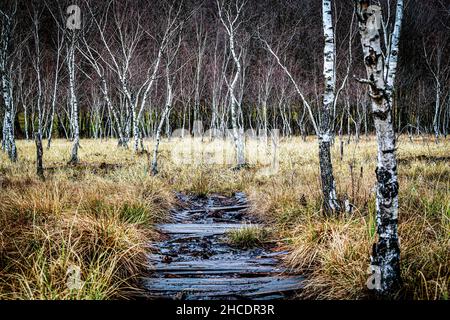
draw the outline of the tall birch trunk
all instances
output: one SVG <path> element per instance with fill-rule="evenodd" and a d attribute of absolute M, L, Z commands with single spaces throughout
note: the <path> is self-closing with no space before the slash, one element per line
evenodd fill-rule
<path fill-rule="evenodd" d="M 57 64 L 55 74 L 54 90 L 53 93 L 51 107 L 51 112 L 50 116 L 48 132 L 47 143 L 47 149 L 50 149 L 52 140 L 53 127 L 54 123 L 54 119 L 56 104 L 58 82 L 59 56 L 57 59 Z"/>
<path fill-rule="evenodd" d="M 230 101 L 231 119 L 233 140 L 235 145 L 237 166 L 240 167 L 245 164 L 245 159 L 243 138 L 241 132 L 240 128 L 238 126 L 238 115 L 237 113 L 238 101 L 235 94 L 238 81 L 241 75 L 242 70 L 240 62 L 235 51 L 235 47 L 234 34 L 232 30 L 229 35 L 230 48 L 236 68 L 236 72 L 233 80 L 229 87 Z"/>
<path fill-rule="evenodd" d="M 77 164 L 79 160 L 78 157 L 79 141 L 79 124 L 78 103 L 75 90 L 76 83 L 75 74 L 75 36 L 76 38 L 75 30 L 72 30 L 71 41 L 68 50 L 67 62 L 69 75 L 69 82 L 70 102 L 72 111 L 71 118 L 71 125 L 73 132 L 73 141 L 71 153 L 71 157 L 68 164 Z"/>
<path fill-rule="evenodd" d="M 50 149 L 52 140 L 54 120 L 55 111 L 56 109 L 57 95 L 59 80 L 60 65 L 61 53 L 63 47 L 63 43 L 64 35 L 62 39 L 59 38 L 59 32 L 58 35 L 58 43 L 56 55 L 58 56 L 56 58 L 55 75 L 53 87 L 53 91 L 51 103 L 51 110 L 49 126 L 48 130 L 47 145 L 47 149 Z"/>
<path fill-rule="evenodd" d="M 14 105 L 11 78 L 8 69 L 8 53 L 10 46 L 12 32 L 13 16 L 8 16 L 3 12 L 1 13 L 2 31 L 0 41 L 0 73 L 2 89 L 2 94 L 5 110 L 3 125 L 3 134 L 2 145 L 7 153 L 10 160 L 14 163 L 17 159 L 17 151 L 15 141 L 13 120 L 14 118 Z"/>
<path fill-rule="evenodd" d="M 140 132 L 139 127 L 139 123 L 136 108 L 137 101 L 132 97 L 131 101 L 130 102 L 131 110 L 131 114 L 133 129 L 133 141 L 134 141 L 133 145 L 133 149 L 136 154 L 138 151 Z"/>
<path fill-rule="evenodd" d="M 378 294 L 385 296 L 393 294 L 401 282 L 400 273 L 400 252 L 398 234 L 398 194 L 399 186 L 397 178 L 396 144 L 392 113 L 392 94 L 394 86 L 398 59 L 398 45 L 403 15 L 403 0 L 397 0 L 397 12 L 395 25 L 387 66 L 383 59 L 384 55 L 382 49 L 380 29 L 382 17 L 381 8 L 375 5 L 367 6 L 367 1 L 357 0 L 359 23 L 359 30 L 364 56 L 364 62 L 368 76 L 367 80 L 360 80 L 369 85 L 372 110 L 378 146 L 377 166 L 376 171 L 377 182 L 376 203 L 376 217 L 378 240 L 373 246 L 371 261 L 371 270 L 374 275 L 376 285 L 372 287 Z"/>
<path fill-rule="evenodd" d="M 33 64 L 36 72 L 37 88 L 38 91 L 37 94 L 36 104 L 38 116 L 38 125 L 37 130 L 34 134 L 35 141 L 36 147 L 36 172 L 38 176 L 42 179 L 44 178 L 43 159 L 42 135 L 43 131 L 43 119 L 42 96 L 42 90 L 41 63 L 40 39 L 39 36 L 39 19 L 37 9 L 34 9 L 33 24 L 34 27 L 33 30 L 35 53 L 36 58 Z"/>
<path fill-rule="evenodd" d="M 331 145 L 333 138 L 331 113 L 332 113 L 336 96 L 335 91 L 335 48 L 332 18 L 332 11 L 331 0 L 322 0 L 323 22 L 323 26 L 325 42 L 324 49 L 324 73 L 325 85 L 323 101 L 321 107 L 321 114 L 322 114 L 320 126 L 317 123 L 311 107 L 294 78 L 287 68 L 281 61 L 279 57 L 265 40 L 262 40 L 265 44 L 270 53 L 274 56 L 278 64 L 283 70 L 294 86 L 295 90 L 300 97 L 304 107 L 307 111 L 319 143 L 319 158 L 322 187 L 322 191 L 324 199 L 324 208 L 327 213 L 340 210 L 340 206 L 337 197 L 331 158 Z M 301 128 L 305 125 L 300 121 Z M 275 112 L 271 117 L 275 118 Z M 302 129 L 303 133 L 306 130 Z"/>
<path fill-rule="evenodd" d="M 135 117 L 134 130 L 134 142 L 133 149 L 134 147 L 134 152 L 138 152 L 138 148 L 139 138 L 143 136 L 140 133 L 139 127 L 138 125 L 141 121 L 144 109 L 147 102 L 148 96 L 152 88 L 155 81 L 162 57 L 163 51 L 165 44 L 166 39 L 164 39 L 158 51 L 158 53 L 152 74 L 150 78 L 147 86 L 142 98 L 139 111 Z"/>
<path fill-rule="evenodd" d="M 326 212 L 333 212 L 339 210 L 340 206 L 338 201 L 337 196 L 330 151 L 333 133 L 332 130 L 332 113 L 334 104 L 336 84 L 335 81 L 335 47 L 334 32 L 332 16 L 332 0 L 323 0 L 322 4 L 324 43 L 324 58 L 323 73 L 325 84 L 321 114 L 321 120 L 318 137 L 319 147 L 319 156 L 320 170 L 322 186 L 322 190 L 324 198 L 324 205 Z"/>
<path fill-rule="evenodd" d="M 440 131 L 439 120 L 440 110 L 441 100 L 440 102 L 441 92 L 441 85 L 438 77 L 435 81 L 436 83 L 436 89 L 435 106 L 435 110 L 433 120 L 433 128 L 435 136 L 435 140 L 437 144 L 439 140 Z"/>
<path fill-rule="evenodd" d="M 237 11 L 234 18 L 230 19 L 231 14 L 231 9 L 224 9 L 223 4 L 217 3 L 220 19 L 227 33 L 229 42 L 229 47 L 236 70 L 234 77 L 231 83 L 228 87 L 230 103 L 232 134 L 235 147 L 237 166 L 239 168 L 245 165 L 245 153 L 244 148 L 243 133 L 240 127 L 238 127 L 238 115 L 240 104 L 236 96 L 236 91 L 237 85 L 242 73 L 242 69 L 240 61 L 240 56 L 237 55 L 235 47 L 236 43 L 235 42 L 236 28 L 240 23 L 238 21 L 242 12 L 245 2 L 239 4 L 237 0 L 235 4 Z M 226 20 L 224 20 L 223 11 L 225 11 Z"/>
<path fill-rule="evenodd" d="M 109 112 L 111 113 L 113 117 L 117 127 L 118 142 L 118 146 L 127 148 L 127 144 L 124 137 L 123 132 L 123 130 L 120 119 L 118 115 L 111 102 L 111 100 L 109 94 L 108 86 L 104 76 L 102 74 L 101 77 L 101 90 Z M 111 119 L 112 123 L 113 119 Z"/>
<path fill-rule="evenodd" d="M 156 131 L 155 144 L 151 166 L 151 174 L 154 175 L 158 174 L 158 157 L 159 147 L 161 136 L 161 132 L 168 113 L 172 107 L 173 99 L 173 94 L 172 87 L 170 79 L 170 75 L 168 67 L 166 67 L 166 72 L 167 90 L 165 107 L 163 112 L 161 115 L 160 121 Z"/>
<path fill-rule="evenodd" d="M 35 133 L 36 156 L 36 172 L 38 177 L 42 179 L 44 179 L 43 159 L 43 154 L 42 137 L 42 133 L 36 132 L 38 133 Z"/>

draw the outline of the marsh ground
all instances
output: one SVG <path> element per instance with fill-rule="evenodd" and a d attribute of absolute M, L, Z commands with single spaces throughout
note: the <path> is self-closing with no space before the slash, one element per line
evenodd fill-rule
<path fill-rule="evenodd" d="M 44 152 L 45 182 L 35 176 L 35 147 L 33 142 L 18 141 L 19 162 L 11 165 L 4 153 L 0 154 L 0 299 L 106 299 L 127 297 L 138 289 L 135 280 L 144 269 L 149 246 L 158 236 L 153 227 L 155 223 L 166 219 L 168 210 L 175 204 L 175 191 L 203 195 L 214 193 L 229 195 L 238 191 L 247 193 L 251 206 L 251 212 L 267 222 L 271 240 L 281 249 L 290 251 L 285 263 L 307 276 L 306 285 L 299 298 L 360 299 L 369 297 L 366 290 L 367 272 L 371 247 L 375 239 L 375 199 L 373 191 L 375 183 L 376 143 L 372 137 L 364 137 L 358 142 L 344 143 L 344 157 L 340 160 L 340 145 L 338 139 L 333 149 L 333 162 L 339 196 L 354 205 L 352 212 L 326 218 L 321 210 L 321 197 L 316 143 L 313 137 L 304 141 L 300 138 L 281 139 L 275 150 L 250 141 L 246 149 L 251 162 L 248 168 L 237 170 L 223 158 L 232 159 L 232 145 L 221 141 L 179 140 L 162 141 L 159 176 L 154 177 L 149 174 L 147 153 L 135 154 L 129 149 L 117 148 L 117 141 L 82 140 L 79 166 L 67 166 L 70 142 L 63 140 L 54 141 L 52 148 Z M 400 228 L 403 286 L 398 298 L 431 299 L 448 299 L 450 280 L 450 140 L 435 144 L 432 138 L 416 137 L 412 141 L 405 137 L 399 140 L 398 149 L 400 189 Z M 82 284 L 74 289 L 67 285 L 72 275 L 67 271 L 74 266 L 79 267 Z M 146 140 L 146 146 L 151 150 L 152 142 Z M 211 161 L 218 154 L 220 160 Z"/>

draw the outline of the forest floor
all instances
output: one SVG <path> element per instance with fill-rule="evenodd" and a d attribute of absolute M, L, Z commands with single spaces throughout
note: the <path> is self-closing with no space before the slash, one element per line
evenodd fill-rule
<path fill-rule="evenodd" d="M 232 159 L 233 149 L 229 143 L 193 140 L 189 142 L 176 139 L 162 141 L 159 159 L 159 175 L 149 176 L 148 153 L 135 154 L 129 149 L 117 148 L 117 141 L 81 140 L 80 165 L 67 166 L 71 143 L 64 140 L 55 140 L 50 150 L 44 150 L 45 182 L 35 175 L 35 147 L 33 142 L 18 141 L 19 162 L 11 165 L 4 153 L 0 153 L 0 299 L 106 299 L 131 297 L 142 292 L 140 278 L 148 272 L 149 253 L 155 252 L 151 245 L 164 241 L 156 226 L 170 221 L 170 210 L 178 205 L 177 192 L 202 197 L 214 195 L 232 196 L 239 192 L 246 193 L 250 207 L 247 214 L 264 222 L 268 231 L 263 237 L 259 232 L 229 233 L 229 240 L 237 246 L 256 242 L 263 246 L 268 244 L 277 251 L 288 251 L 282 262 L 293 272 L 304 275 L 303 288 L 296 298 L 335 299 L 362 299 L 370 297 L 366 289 L 370 251 L 375 238 L 375 186 L 376 143 L 372 137 L 362 137 L 359 143 L 345 139 L 343 159 L 340 159 L 340 144 L 338 138 L 332 152 L 338 193 L 341 199 L 349 199 L 354 212 L 326 218 L 321 210 L 321 196 L 316 141 L 311 137 L 305 142 L 300 138 L 282 139 L 275 151 L 249 141 L 247 151 L 250 159 L 248 167 L 236 171 L 231 163 L 224 163 L 212 157 Z M 404 283 L 397 298 L 430 299 L 448 299 L 450 282 L 450 140 L 435 144 L 433 138 L 416 137 L 412 141 L 403 136 L 398 143 L 400 194 L 400 234 L 402 255 L 401 266 Z M 152 142 L 147 140 L 144 145 L 151 150 Z"/>

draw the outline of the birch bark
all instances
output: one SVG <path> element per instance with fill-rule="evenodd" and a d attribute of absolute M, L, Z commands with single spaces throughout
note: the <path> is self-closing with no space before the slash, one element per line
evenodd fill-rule
<path fill-rule="evenodd" d="M 70 102 L 72 111 L 71 116 L 71 125 L 73 132 L 73 141 L 70 160 L 69 159 L 69 164 L 77 164 L 79 160 L 78 155 L 79 144 L 80 140 L 79 135 L 79 124 L 78 103 L 76 94 L 75 61 L 75 53 L 76 31 L 72 29 L 71 34 L 70 44 L 67 49 L 67 62 L 69 77 L 69 82 Z"/>
<path fill-rule="evenodd" d="M 37 8 L 33 8 L 34 12 L 33 17 L 33 32 L 35 52 L 35 58 L 32 57 L 33 62 L 33 66 L 36 72 L 37 90 L 36 105 L 38 116 L 38 125 L 37 130 L 34 134 L 35 141 L 36 147 L 36 172 L 38 176 L 42 179 L 44 178 L 43 159 L 42 137 L 43 127 L 43 122 L 42 89 L 41 64 L 41 52 L 40 48 L 39 25 L 39 14 Z"/>
<path fill-rule="evenodd" d="M 154 175 L 158 174 L 159 170 L 158 169 L 158 155 L 162 128 L 166 119 L 167 115 L 172 107 L 173 99 L 173 94 L 170 76 L 168 65 L 166 68 L 166 80 L 167 84 L 166 99 L 165 107 L 163 112 L 161 115 L 160 121 L 156 131 L 155 144 L 151 166 L 151 174 Z"/>
<path fill-rule="evenodd" d="M 56 62 L 54 79 L 53 90 L 51 105 L 51 112 L 49 126 L 48 130 L 47 145 L 47 149 L 50 149 L 52 140 L 53 127 L 54 123 L 54 118 L 56 107 L 59 79 L 61 52 L 63 48 L 64 37 L 64 33 L 60 36 L 60 32 L 58 29 L 58 40 L 56 52 Z"/>
<path fill-rule="evenodd" d="M 323 73 L 325 86 L 321 111 L 321 120 L 318 137 L 319 147 L 319 154 L 320 170 L 322 186 L 322 190 L 324 197 L 324 204 L 327 212 L 333 212 L 339 210 L 340 206 L 337 197 L 330 151 L 333 133 L 332 130 L 332 114 L 334 105 L 336 85 L 335 81 L 336 77 L 335 64 L 335 47 L 334 32 L 332 14 L 332 0 L 322 0 L 322 6 L 324 41 L 324 54 Z"/>
<path fill-rule="evenodd" d="M 397 289 L 400 283 L 400 252 L 398 234 L 398 193 L 399 187 L 397 176 L 396 145 L 392 114 L 392 95 L 397 68 L 398 46 L 403 15 L 403 0 L 398 0 L 395 26 L 387 65 L 385 65 L 384 56 L 382 49 L 380 29 L 382 17 L 381 8 L 375 5 L 368 6 L 366 1 L 356 0 L 357 10 L 359 21 L 359 30 L 368 80 L 360 80 L 369 85 L 372 111 L 378 144 L 378 150 L 376 174 L 377 180 L 376 205 L 376 217 L 378 240 L 373 246 L 371 261 L 371 270 L 379 280 L 379 285 L 372 288 L 379 294 L 389 296 Z"/>
<path fill-rule="evenodd" d="M 8 15 L 4 12 L 0 11 L 2 27 L 2 31 L 0 37 L 0 73 L 2 89 L 2 94 L 5 110 L 3 125 L 3 146 L 8 155 L 9 159 L 14 163 L 17 159 L 17 151 L 15 141 L 13 120 L 14 118 L 14 105 L 12 87 L 11 79 L 8 67 L 8 62 L 10 45 L 13 29 L 13 25 L 14 13 Z"/>
<path fill-rule="evenodd" d="M 232 134 L 235 146 L 237 166 L 239 168 L 245 165 L 245 154 L 242 130 L 238 126 L 238 112 L 239 102 L 236 96 L 236 88 L 242 72 L 242 67 L 240 61 L 240 56 L 237 56 L 235 38 L 237 30 L 242 21 L 240 21 L 242 10 L 245 4 L 245 1 L 239 3 L 237 0 L 235 4 L 236 11 L 233 15 L 230 8 L 226 9 L 223 7 L 226 5 L 217 2 L 218 11 L 220 20 L 226 31 L 229 42 L 229 47 L 236 70 L 232 82 L 228 85 L 230 109 L 231 113 Z"/>

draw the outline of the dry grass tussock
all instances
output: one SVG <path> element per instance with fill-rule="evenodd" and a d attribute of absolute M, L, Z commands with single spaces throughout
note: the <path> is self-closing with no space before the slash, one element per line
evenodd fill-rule
<path fill-rule="evenodd" d="M 127 151 L 115 149 L 112 143 L 105 146 L 94 142 L 84 141 L 82 155 L 85 161 L 76 167 L 65 166 L 66 149 L 70 144 L 58 140 L 52 150 L 46 153 L 46 181 L 35 178 L 32 156 L 33 148 L 31 143 L 19 141 L 20 162 L 12 165 L 2 156 L 0 170 L 0 298 L 9 299 L 106 299 L 124 297 L 134 294 L 136 275 L 141 272 L 145 262 L 149 241 L 157 236 L 152 227 L 155 222 L 163 220 L 169 207 L 173 205 L 174 197 L 168 185 L 139 171 L 141 164 L 130 159 Z M 74 289 L 67 285 L 75 275 L 73 267 L 80 269 L 81 287 Z"/>
<path fill-rule="evenodd" d="M 13 165 L 0 152 L 0 298 L 39 299 L 107 299 L 125 297 L 135 290 L 137 275 L 142 269 L 149 244 L 157 235 L 152 230 L 154 223 L 165 219 L 167 211 L 174 203 L 174 190 L 204 195 L 215 193 L 229 194 L 244 190 L 249 196 L 252 206 L 252 213 L 264 219 L 270 226 L 270 241 L 292 252 L 285 261 L 293 268 L 307 275 L 306 287 L 300 298 L 363 299 L 369 297 L 365 285 L 371 245 L 375 240 L 375 226 L 374 221 L 375 201 L 373 190 L 375 184 L 376 144 L 373 138 L 345 144 L 344 157 L 340 161 L 339 142 L 334 145 L 333 158 L 338 193 L 342 199 L 347 198 L 353 205 L 353 213 L 325 218 L 321 211 L 321 198 L 316 141 L 311 137 L 305 142 L 298 137 L 281 141 L 276 151 L 279 159 L 278 170 L 271 170 L 274 155 L 270 148 L 267 152 L 254 142 L 247 143 L 248 157 L 252 160 L 248 168 L 235 171 L 230 163 L 213 163 L 214 150 L 226 150 L 219 157 L 233 159 L 232 145 L 218 141 L 163 141 L 161 145 L 159 175 L 153 178 L 149 175 L 147 154 L 134 155 L 131 150 L 118 149 L 115 141 L 82 140 L 80 152 L 81 165 L 73 167 L 66 165 L 71 143 L 56 139 L 52 148 L 44 154 L 46 181 L 40 181 L 34 174 L 35 151 L 33 142 L 18 142 L 19 162 Z M 450 191 L 449 140 L 435 145 L 432 140 L 420 139 L 413 141 L 401 138 L 398 151 L 400 188 L 400 231 L 402 254 L 402 271 L 404 286 L 397 296 L 418 299 L 448 299 L 450 280 Z M 67 288 L 69 266 L 80 266 L 83 285 L 77 290 Z M 183 155 L 183 160 L 190 157 L 194 160 L 185 164 L 174 156 L 173 150 Z M 245 240 L 256 237 L 235 235 Z M 150 150 L 152 144 L 149 140 L 146 144 Z"/>

